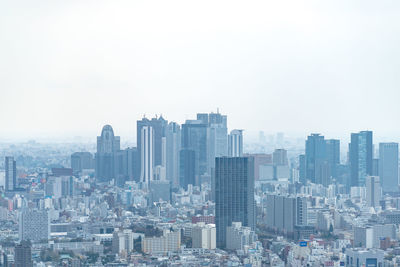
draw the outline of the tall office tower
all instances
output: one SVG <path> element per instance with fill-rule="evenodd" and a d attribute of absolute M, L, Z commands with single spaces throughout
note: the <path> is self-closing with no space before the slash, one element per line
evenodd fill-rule
<path fill-rule="evenodd" d="M 377 176 L 367 176 L 366 179 L 366 191 L 367 205 L 370 207 L 378 207 L 381 196 L 381 191 L 380 178 Z"/>
<path fill-rule="evenodd" d="M 140 159 L 141 165 L 141 176 L 140 181 L 145 184 L 149 185 L 150 181 L 153 180 L 154 157 L 154 138 L 153 133 L 154 135 L 153 128 L 150 126 L 145 126 L 141 127 L 141 135 L 140 133 L 141 139 L 141 155 Z"/>
<path fill-rule="evenodd" d="M 329 166 L 330 175 L 337 180 L 338 176 L 338 170 L 340 163 L 340 140 L 334 139 L 329 139 L 327 140 L 326 141 L 326 148 L 327 158 Z"/>
<path fill-rule="evenodd" d="M 15 262 L 14 267 L 32 267 L 33 265 L 32 260 L 31 245 L 29 241 L 21 241 L 20 244 L 16 245 L 14 250 L 15 252 Z"/>
<path fill-rule="evenodd" d="M 243 130 L 240 130 L 236 129 L 231 131 L 228 137 L 228 156 L 231 157 L 242 157 L 243 155 Z"/>
<path fill-rule="evenodd" d="M 150 120 L 146 118 L 141 119 L 143 120 L 137 121 L 137 147 L 138 151 L 142 151 L 141 146 L 142 148 L 142 140 L 143 140 L 141 136 L 142 130 L 142 128 L 146 126 L 150 126 L 153 128 L 154 148 L 153 147 L 154 155 L 154 163 L 153 161 L 154 166 L 162 165 L 162 138 L 166 136 L 166 130 L 168 123 L 169 122 L 162 117 L 163 116 L 157 117 L 158 116 L 155 117 Z M 140 166 L 144 166 L 141 164 L 140 162 Z"/>
<path fill-rule="evenodd" d="M 94 169 L 94 162 L 93 155 L 89 152 L 76 152 L 71 155 L 71 167 L 74 173 L 79 173 L 86 169 Z"/>
<path fill-rule="evenodd" d="M 397 192 L 399 189 L 399 183 L 398 179 L 399 173 L 399 156 L 398 143 L 379 143 L 379 176 L 381 180 L 382 188 L 384 192 Z"/>
<path fill-rule="evenodd" d="M 216 158 L 215 175 L 215 210 L 216 214 L 215 218 L 217 231 L 217 247 L 222 248 L 226 248 L 226 231 L 227 227 L 231 226 L 233 222 L 241 222 L 243 226 L 251 227 L 252 230 L 255 230 L 256 220 L 254 194 L 254 159 L 249 157 L 222 157 L 220 158 Z"/>
<path fill-rule="evenodd" d="M 277 166 L 280 165 L 288 165 L 287 151 L 284 149 L 275 149 L 275 151 L 273 153 L 273 165 Z"/>
<path fill-rule="evenodd" d="M 11 191 L 15 190 L 16 186 L 16 162 L 13 157 L 5 157 L 5 190 L 7 191 Z"/>
<path fill-rule="evenodd" d="M 373 135 L 372 131 L 361 131 L 360 133 L 351 133 L 351 142 L 349 145 L 350 173 L 351 171 L 351 186 L 365 186 L 365 180 L 368 175 L 372 175 L 373 155 Z"/>
<path fill-rule="evenodd" d="M 181 147 L 181 130 L 180 125 L 174 122 L 169 122 L 166 132 L 166 171 L 167 179 L 171 182 L 173 187 L 179 187 L 179 166 L 180 158 L 179 154 Z"/>
<path fill-rule="evenodd" d="M 187 149 L 184 149 L 180 151 L 180 157 L 179 164 L 180 168 L 179 175 L 180 176 L 179 183 L 180 186 L 187 190 L 189 184 L 195 185 L 196 184 L 195 163 L 195 151 Z"/>
<path fill-rule="evenodd" d="M 307 183 L 306 182 L 306 156 L 304 154 L 300 154 L 302 155 L 299 155 L 299 182 L 303 184 Z"/>
<path fill-rule="evenodd" d="M 25 209 L 20 212 L 19 221 L 19 240 L 28 240 L 35 241 L 48 240 L 50 236 L 50 224 L 48 212 L 45 210 L 29 210 Z"/>
<path fill-rule="evenodd" d="M 210 174 L 215 166 L 215 158 L 218 157 L 228 156 L 228 145 L 227 122 L 227 115 L 222 115 L 218 112 L 216 113 L 212 113 L 208 114 L 208 118 L 207 141 L 207 173 Z M 198 114 L 198 118 L 204 122 L 206 122 L 206 114 Z"/>
<path fill-rule="evenodd" d="M 181 142 L 181 150 L 190 150 L 194 151 L 195 155 L 195 174 L 198 179 L 203 174 L 207 173 L 207 124 L 203 123 L 203 120 L 188 120 L 182 125 Z"/>
<path fill-rule="evenodd" d="M 377 158 L 374 158 L 372 162 L 372 176 L 380 176 L 379 171 L 380 166 L 378 165 L 380 164 L 379 161 L 381 161 Z"/>
<path fill-rule="evenodd" d="M 120 150 L 120 136 L 114 136 L 113 128 L 109 125 L 105 125 L 102 130 L 101 135 L 97 137 L 97 151 L 95 155 L 95 163 L 96 161 L 95 168 L 96 178 L 101 182 L 105 182 L 109 181 L 115 177 L 115 160 L 116 152 Z"/>
<path fill-rule="evenodd" d="M 326 143 L 324 137 L 319 134 L 311 134 L 306 141 L 306 154 L 305 152 L 306 160 L 306 179 L 311 180 L 311 182 L 319 184 L 323 184 L 325 185 L 329 183 L 328 179 L 329 173 L 327 170 L 329 168 L 327 158 L 326 147 Z"/>
<path fill-rule="evenodd" d="M 135 146 L 131 148 L 126 148 L 124 151 L 126 155 L 125 157 L 126 159 L 126 167 L 127 179 L 131 181 L 139 181 L 140 179 L 140 154 Z"/>

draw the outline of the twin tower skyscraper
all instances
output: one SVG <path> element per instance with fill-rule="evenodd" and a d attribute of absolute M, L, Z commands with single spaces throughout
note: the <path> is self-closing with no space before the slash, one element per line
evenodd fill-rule
<path fill-rule="evenodd" d="M 137 121 L 137 147 L 120 150 L 120 137 L 115 135 L 110 125 L 104 126 L 101 135 L 97 137 L 97 152 L 95 156 L 96 166 L 96 178 L 101 182 L 106 182 L 115 179 L 117 183 L 122 184 L 129 179 L 147 185 L 154 180 L 169 181 L 173 187 L 182 187 L 187 188 L 188 184 L 200 184 L 203 179 L 210 180 L 215 164 L 215 157 L 231 156 L 238 157 L 243 155 L 243 136 L 242 130 L 233 130 L 228 135 L 227 122 L 227 116 L 218 113 L 198 113 L 196 120 L 187 120 L 182 126 L 175 122 L 169 122 L 161 116 L 150 119 L 146 118 Z"/>

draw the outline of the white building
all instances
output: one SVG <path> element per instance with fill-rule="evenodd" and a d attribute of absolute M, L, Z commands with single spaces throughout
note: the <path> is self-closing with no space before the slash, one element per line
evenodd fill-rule
<path fill-rule="evenodd" d="M 192 240 L 192 247 L 194 248 L 215 249 L 216 249 L 216 228 L 214 224 L 197 223 L 192 229 L 192 234 L 191 232 Z"/>
<path fill-rule="evenodd" d="M 46 210 L 23 210 L 19 215 L 19 239 L 22 240 L 40 241 L 49 239 L 50 235 L 50 223 L 48 213 Z"/>
<path fill-rule="evenodd" d="M 120 231 L 116 231 L 113 233 L 112 244 L 113 253 L 119 253 L 117 254 L 124 252 L 128 253 L 132 251 L 134 248 L 134 233 L 129 229 L 125 229 Z"/>
<path fill-rule="evenodd" d="M 153 180 L 154 155 L 154 134 L 153 127 L 149 126 L 143 126 L 141 130 L 141 152 L 140 150 L 141 156 L 141 176 L 140 181 L 148 185 L 151 180 Z"/>
<path fill-rule="evenodd" d="M 143 239 L 142 244 L 142 249 L 144 253 L 149 254 L 165 254 L 169 252 L 178 251 L 180 248 L 181 242 L 181 238 L 180 231 L 172 232 L 168 230 L 164 230 L 163 232 L 163 236 L 161 237 L 148 237 Z"/>
<path fill-rule="evenodd" d="M 383 266 L 384 262 L 384 251 L 380 250 L 370 250 L 350 249 L 346 249 L 346 261 L 345 259 L 346 266 L 350 267 L 367 266 Z"/>
<path fill-rule="evenodd" d="M 227 227 L 226 238 L 226 248 L 229 250 L 243 250 L 245 246 L 250 246 L 253 242 L 257 241 L 257 236 L 254 231 L 252 231 L 250 227 L 243 227 L 241 222 L 232 222 L 232 226 Z"/>
<path fill-rule="evenodd" d="M 236 130 L 232 130 L 228 136 L 228 156 L 231 157 L 242 157 L 243 155 L 243 130 L 234 129 Z"/>

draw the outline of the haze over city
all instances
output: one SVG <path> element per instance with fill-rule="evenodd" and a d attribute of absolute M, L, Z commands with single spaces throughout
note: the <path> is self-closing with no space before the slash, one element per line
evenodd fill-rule
<path fill-rule="evenodd" d="M 398 123 L 400 91 L 400 54 L 399 50 L 400 20 L 398 13 L 400 3 L 390 1 L 297 1 L 201 1 L 96 1 L 3 1 L 0 5 L 0 122 L 3 126 L 0 135 L 1 140 L 26 140 L 30 139 L 53 140 L 71 139 L 76 136 L 92 138 L 105 123 L 111 124 L 125 138 L 135 139 L 135 121 L 145 114 L 148 118 L 158 114 L 182 123 L 196 112 L 220 111 L 229 115 L 229 128 L 243 128 L 250 139 L 257 137 L 260 130 L 270 133 L 281 132 L 303 138 L 310 132 L 319 132 L 348 139 L 348 133 L 364 129 L 375 130 L 376 136 L 395 138 L 399 133 Z"/>

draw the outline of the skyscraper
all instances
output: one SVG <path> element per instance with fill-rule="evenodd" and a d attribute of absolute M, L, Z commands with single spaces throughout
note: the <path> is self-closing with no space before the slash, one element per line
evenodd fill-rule
<path fill-rule="evenodd" d="M 215 171 L 215 203 L 216 217 L 215 217 L 217 232 L 217 247 L 222 248 L 226 248 L 226 228 L 232 225 L 232 222 L 241 222 L 243 226 L 251 227 L 252 230 L 255 230 L 256 218 L 255 213 L 254 190 L 254 160 L 250 157 L 221 157 L 216 158 Z"/>
<path fill-rule="evenodd" d="M 154 134 L 152 126 L 144 126 L 142 127 L 141 128 L 141 135 L 140 133 L 141 139 L 141 155 L 140 159 L 141 165 L 141 176 L 140 181 L 148 185 L 153 179 L 154 157 L 154 138 L 153 134 Z"/>
<path fill-rule="evenodd" d="M 304 154 L 300 155 L 299 156 L 299 182 L 305 184 L 306 182 L 306 158 Z"/>
<path fill-rule="evenodd" d="M 328 163 L 327 158 L 326 147 L 326 143 L 324 137 L 319 134 L 312 134 L 307 138 L 306 145 L 306 151 L 305 155 L 306 159 L 306 179 L 310 180 L 314 183 L 323 184 L 327 181 L 328 177 L 326 177 L 327 173 Z"/>
<path fill-rule="evenodd" d="M 351 175 L 351 186 L 365 186 L 365 180 L 368 175 L 372 175 L 373 155 L 373 147 L 372 143 L 373 135 L 372 131 L 361 131 L 360 133 L 351 133 L 351 142 L 349 145 L 350 169 Z"/>
<path fill-rule="evenodd" d="M 7 191 L 11 191 L 15 190 L 16 186 L 16 162 L 13 157 L 5 157 L 5 190 Z"/>
<path fill-rule="evenodd" d="M 116 174 L 115 166 L 116 164 L 116 152 L 120 150 L 120 136 L 114 136 L 113 128 L 109 125 L 105 125 L 102 130 L 101 135 L 97 137 L 97 151 L 95 157 L 96 166 L 95 164 L 96 177 L 99 181 L 104 182 L 110 181 L 111 179 L 115 178 Z"/>
<path fill-rule="evenodd" d="M 381 191 L 380 178 L 377 176 L 367 176 L 366 179 L 366 191 L 367 205 L 370 207 L 378 207 L 381 196 Z"/>
<path fill-rule="evenodd" d="M 182 125 L 181 144 L 181 149 L 192 150 L 195 154 L 195 176 L 199 177 L 207 172 L 207 124 L 205 124 L 203 120 L 188 120 Z"/>
<path fill-rule="evenodd" d="M 327 140 L 326 141 L 326 148 L 327 158 L 329 166 L 330 175 L 337 180 L 338 176 L 338 167 L 340 164 L 340 140 L 334 139 L 329 139 Z"/>
<path fill-rule="evenodd" d="M 177 187 L 179 184 L 179 160 L 180 162 L 179 152 L 181 148 L 181 130 L 180 125 L 174 122 L 169 122 L 166 132 L 166 173 L 167 179 L 171 182 L 173 187 Z"/>
<path fill-rule="evenodd" d="M 274 166 L 283 165 L 288 165 L 287 151 L 284 149 L 275 149 L 275 151 L 273 153 L 273 164 Z"/>
<path fill-rule="evenodd" d="M 243 155 L 243 130 L 240 130 L 236 129 L 231 131 L 228 137 L 228 156 L 231 157 L 242 157 Z"/>
<path fill-rule="evenodd" d="M 89 169 L 93 169 L 94 167 L 94 162 L 93 155 L 89 152 L 76 152 L 71 155 L 71 169 L 72 167 L 74 173 L 78 173 L 83 171 L 81 170 Z"/>
<path fill-rule="evenodd" d="M 399 167 L 399 156 L 398 143 L 379 143 L 379 174 L 381 181 L 383 191 L 388 192 L 397 192 L 399 185 L 398 179 L 399 171 L 398 173 Z"/>
<path fill-rule="evenodd" d="M 137 148 L 139 152 L 142 151 L 142 141 L 143 139 L 141 135 L 142 133 L 142 128 L 146 126 L 151 126 L 153 130 L 153 151 L 154 155 L 153 164 L 155 166 L 162 165 L 162 138 L 166 136 L 166 129 L 169 122 L 162 117 L 156 117 L 150 120 L 146 118 L 137 121 Z M 140 162 L 140 166 L 144 166 L 141 164 Z"/>
<path fill-rule="evenodd" d="M 195 185 L 196 181 L 195 180 L 196 177 L 195 172 L 195 151 L 187 149 L 184 149 L 180 151 L 180 158 L 179 162 L 180 170 L 179 174 L 180 176 L 179 182 L 180 186 L 187 190 L 189 184 Z"/>

